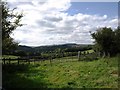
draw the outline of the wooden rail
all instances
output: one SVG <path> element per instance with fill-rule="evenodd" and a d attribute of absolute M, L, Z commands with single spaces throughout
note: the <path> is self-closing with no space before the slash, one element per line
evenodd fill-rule
<path fill-rule="evenodd" d="M 11 62 L 12 61 L 17 61 L 19 65 L 20 61 L 22 61 L 30 63 L 30 59 L 26 58 L 17 58 L 13 59 L 9 58 L 4 58 L 2 59 L 3 63 L 3 64 L 7 64 L 6 63 L 7 60 L 9 65 Z"/>

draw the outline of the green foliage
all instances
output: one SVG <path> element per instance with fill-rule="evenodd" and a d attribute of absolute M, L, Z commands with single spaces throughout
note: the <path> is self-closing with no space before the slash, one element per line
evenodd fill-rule
<path fill-rule="evenodd" d="M 78 55 L 78 51 L 85 51 L 87 53 L 91 53 L 94 51 L 90 50 L 92 46 L 93 45 L 81 45 L 73 44 L 75 45 L 68 44 L 64 44 L 66 45 L 58 45 L 54 46 L 56 45 L 50 46 L 46 46 L 34 47 L 22 46 L 18 46 L 18 49 L 14 52 L 14 56 L 15 55 L 19 56 L 19 51 L 23 51 L 24 53 L 24 55 L 33 56 L 33 57 L 38 56 L 39 56 L 39 59 L 48 59 L 52 58 L 52 59 L 65 57 L 72 56 L 77 56 Z M 22 54 L 21 52 L 20 56 Z"/>
<path fill-rule="evenodd" d="M 101 59 L 88 62 L 78 62 L 76 58 L 74 61 L 74 62 L 69 61 L 70 59 L 66 62 L 62 63 L 57 62 L 57 58 L 52 64 L 52 66 L 51 66 L 49 61 L 45 61 L 41 63 L 42 62 L 37 62 L 33 64 L 31 63 L 29 66 L 28 64 L 22 65 L 9 65 L 3 66 L 3 88 L 22 88 L 63 88 L 84 88 L 82 87 L 89 88 L 118 88 L 118 58 L 116 57 L 112 57 L 114 58 L 101 58 Z M 62 57 L 62 61 L 64 61 L 67 59 L 63 58 Z"/>
<path fill-rule="evenodd" d="M 62 45 L 57 45 L 45 46 L 33 47 L 23 46 L 19 45 L 17 50 L 22 50 L 26 52 L 26 53 L 30 53 L 28 52 L 33 53 L 37 53 L 35 52 L 44 53 L 50 53 L 51 51 L 55 53 L 62 53 L 67 52 L 65 53 L 69 52 L 73 52 L 74 53 L 75 52 L 89 50 L 92 48 L 92 45 L 85 45 L 73 44 L 75 45 L 71 44 L 64 44 Z"/>
<path fill-rule="evenodd" d="M 2 4 L 2 50 L 3 54 L 10 54 L 10 52 L 16 48 L 18 43 L 13 40 L 14 39 L 10 37 L 11 33 L 19 26 L 22 26 L 22 24 L 20 24 L 21 19 L 23 16 L 23 14 L 21 13 L 14 13 L 15 8 L 11 10 L 9 8 L 6 2 L 2 2 L 1 6 Z"/>
<path fill-rule="evenodd" d="M 103 27 L 105 28 L 100 28 L 95 32 L 91 34 L 93 38 L 94 40 L 95 38 L 95 47 L 94 47 L 96 51 L 98 51 L 104 53 L 105 53 L 106 57 L 108 55 L 114 55 L 115 53 L 115 55 L 120 52 L 119 45 L 120 47 L 120 36 L 119 38 L 120 34 L 120 30 L 119 27 L 115 30 L 110 29 L 112 28 Z"/>
<path fill-rule="evenodd" d="M 118 27 L 115 31 L 115 42 L 114 40 L 115 44 L 115 48 L 116 47 L 115 51 L 118 52 L 120 52 L 120 27 Z"/>
<path fill-rule="evenodd" d="M 89 61 L 98 60 L 98 56 L 97 53 L 89 53 L 91 54 L 81 55 L 80 56 L 80 60 L 78 61 Z"/>
<path fill-rule="evenodd" d="M 27 52 L 26 54 L 25 51 L 19 50 L 15 52 L 15 55 L 18 56 L 27 56 Z"/>

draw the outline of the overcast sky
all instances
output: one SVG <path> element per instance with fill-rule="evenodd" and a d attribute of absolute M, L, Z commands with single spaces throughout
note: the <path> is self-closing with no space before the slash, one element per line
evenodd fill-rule
<path fill-rule="evenodd" d="M 42 2 L 35 0 L 34 1 L 26 2 L 9 2 L 10 8 L 11 8 L 17 7 L 17 12 L 23 11 L 24 15 L 24 16 L 22 19 L 21 23 L 26 24 L 23 26 L 16 29 L 11 36 L 17 41 L 20 42 L 20 45 L 34 46 L 49 45 L 61 44 L 70 43 L 85 44 L 89 44 L 93 43 L 92 37 L 90 35 L 89 31 L 90 31 L 94 32 L 97 28 L 107 26 L 105 27 L 109 27 L 116 28 L 118 24 L 117 20 L 118 14 L 118 3 L 116 2 L 102 2 L 104 3 L 96 2 L 97 3 L 93 2 L 70 2 L 70 0 L 46 0 L 46 2 Z M 16 0 L 12 0 L 14 1 Z"/>

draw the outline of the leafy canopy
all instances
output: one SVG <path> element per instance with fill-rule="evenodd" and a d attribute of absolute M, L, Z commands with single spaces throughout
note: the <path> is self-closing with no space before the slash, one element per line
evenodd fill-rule
<path fill-rule="evenodd" d="M 112 55 L 116 54 L 120 52 L 120 46 L 119 48 L 120 44 L 120 36 L 119 38 L 120 34 L 120 28 L 119 27 L 115 30 L 110 29 L 112 28 L 102 27 L 104 28 L 99 28 L 96 32 L 92 33 L 91 32 L 91 37 L 92 35 L 93 39 L 95 39 L 95 47 L 96 51 L 103 52 L 106 54 L 104 55 Z"/>
<path fill-rule="evenodd" d="M 11 33 L 18 27 L 23 25 L 24 24 L 20 24 L 20 22 L 23 16 L 23 13 L 16 13 L 14 12 L 16 8 L 15 8 L 11 10 L 9 8 L 7 3 L 6 2 L 2 2 L 1 7 L 2 5 L 2 53 L 5 54 L 9 54 L 17 47 L 18 43 L 14 41 L 14 39 L 10 37 Z"/>

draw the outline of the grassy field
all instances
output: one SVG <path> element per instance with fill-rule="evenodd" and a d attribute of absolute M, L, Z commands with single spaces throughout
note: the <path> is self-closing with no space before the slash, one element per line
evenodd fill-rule
<path fill-rule="evenodd" d="M 50 65 L 50 63 L 49 61 L 37 62 L 29 64 L 11 65 L 7 65 L 3 66 L 3 88 L 12 88 L 10 87 L 19 88 L 41 88 L 39 87 L 46 88 L 117 88 L 118 86 L 118 59 L 117 57 L 109 58 L 102 58 L 98 60 L 88 61 L 78 61 L 77 58 L 73 57 L 73 58 L 66 57 L 66 58 L 55 59 Z"/>
<path fill-rule="evenodd" d="M 88 52 L 89 53 L 93 53 L 95 51 L 91 49 L 91 50 L 82 51 L 83 54 L 84 52 L 87 53 Z"/>
<path fill-rule="evenodd" d="M 14 59 L 18 58 L 18 56 L 8 55 L 2 55 L 2 58 L 9 59 L 10 58 Z"/>

